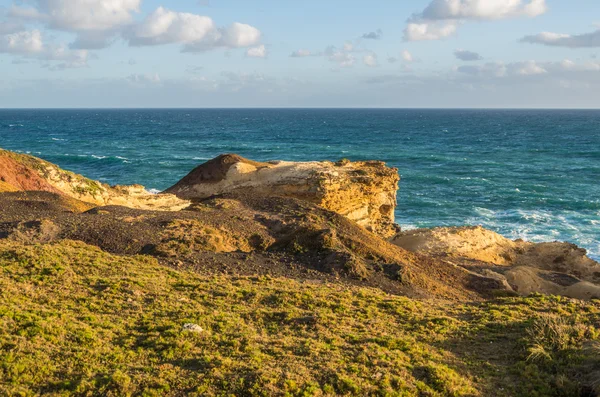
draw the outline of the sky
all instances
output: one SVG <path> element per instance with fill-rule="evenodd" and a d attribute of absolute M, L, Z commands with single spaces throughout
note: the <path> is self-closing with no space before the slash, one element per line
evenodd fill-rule
<path fill-rule="evenodd" d="M 300 0 L 0 0 L 0 108 L 260 107 L 543 108 L 600 108 L 600 0 Z"/>

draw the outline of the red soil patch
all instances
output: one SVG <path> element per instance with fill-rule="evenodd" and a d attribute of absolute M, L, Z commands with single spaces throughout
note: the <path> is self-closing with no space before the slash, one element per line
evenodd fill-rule
<path fill-rule="evenodd" d="M 39 175 L 39 173 L 28 167 L 23 165 L 11 158 L 6 156 L 0 156 L 0 182 L 10 185 L 17 190 L 26 191 L 44 191 L 56 193 L 61 193 L 60 191 L 51 185 Z"/>

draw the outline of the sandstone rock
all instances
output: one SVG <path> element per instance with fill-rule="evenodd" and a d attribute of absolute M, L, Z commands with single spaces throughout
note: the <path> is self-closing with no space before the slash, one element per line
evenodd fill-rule
<path fill-rule="evenodd" d="M 386 167 L 383 162 L 372 161 L 358 162 L 341 161 L 337 163 L 329 162 L 294 162 L 276 161 L 265 163 L 252 161 L 236 155 L 230 154 L 220 156 L 199 166 L 166 192 L 174 194 L 183 199 L 203 199 L 216 195 L 235 192 L 252 195 L 293 197 L 308 201 L 347 217 L 365 228 L 387 238 L 397 232 L 397 227 L 394 221 L 394 212 L 399 178 L 397 169 Z"/>
<path fill-rule="evenodd" d="M 85 202 L 100 206 L 109 205 L 121 205 L 133 208 L 170 211 L 178 211 L 190 205 L 189 201 L 178 199 L 175 195 L 165 194 L 154 195 L 148 192 L 140 185 L 112 187 L 102 183 L 62 169 L 51 163 L 35 157 L 16 153 L 0 149 L 0 191 L 42 191 L 61 194 Z"/>
<path fill-rule="evenodd" d="M 513 263 L 519 253 L 532 244 L 521 241 L 512 241 L 492 231 L 487 230 L 480 226 L 473 227 L 441 227 L 429 229 L 417 229 L 399 233 L 391 239 L 392 243 L 408 250 L 431 255 L 441 255 L 466 258 L 501 265 L 509 265 Z"/>
<path fill-rule="evenodd" d="M 476 227 L 460 227 L 421 229 L 400 233 L 390 240 L 394 244 L 417 253 L 452 258 L 462 266 L 486 276 L 505 280 L 515 292 L 525 295 L 532 293 L 554 294 L 580 299 L 600 298 L 600 264 L 588 257 L 586 251 L 572 244 L 560 242 L 540 243 L 536 244 L 519 240 L 512 241 L 496 233 L 478 226 Z"/>
<path fill-rule="evenodd" d="M 506 279 L 516 292 L 522 295 L 528 295 L 532 293 L 540 293 L 554 295 L 560 295 L 577 299 L 596 299 L 600 298 L 600 286 L 594 284 L 589 282 L 580 280 L 563 273 L 550 272 L 529 266 L 516 266 L 505 273 Z"/>

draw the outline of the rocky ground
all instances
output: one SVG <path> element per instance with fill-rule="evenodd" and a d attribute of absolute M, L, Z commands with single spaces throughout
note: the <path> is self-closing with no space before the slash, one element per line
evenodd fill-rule
<path fill-rule="evenodd" d="M 600 265 L 587 257 L 585 251 L 567 243 L 534 244 L 509 240 L 482 228 L 445 228 L 399 232 L 393 222 L 398 173 L 379 162 L 258 163 L 233 155 L 221 156 L 199 167 L 165 193 L 153 196 L 140 187 L 111 187 L 68 172 L 36 158 L 0 150 L 0 336 L 0 394 L 39 394 L 276 395 L 592 395 L 600 382 L 597 350 Z M 63 330 L 53 330 L 53 324 L 62 324 Z"/>

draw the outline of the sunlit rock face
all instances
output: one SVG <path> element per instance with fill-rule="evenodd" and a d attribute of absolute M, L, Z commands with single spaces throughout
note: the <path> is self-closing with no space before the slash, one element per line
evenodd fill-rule
<path fill-rule="evenodd" d="M 388 167 L 381 161 L 350 162 L 346 160 L 335 163 L 326 161 L 320 162 L 289 162 L 283 161 L 255 162 L 233 154 L 220 156 L 197 167 L 174 186 L 166 190 L 182 199 L 202 199 L 216 195 L 235 192 L 255 195 L 292 197 L 306 200 L 343 215 L 369 230 L 381 236 L 390 237 L 398 231 L 394 221 L 394 214 L 399 178 L 397 169 Z"/>

